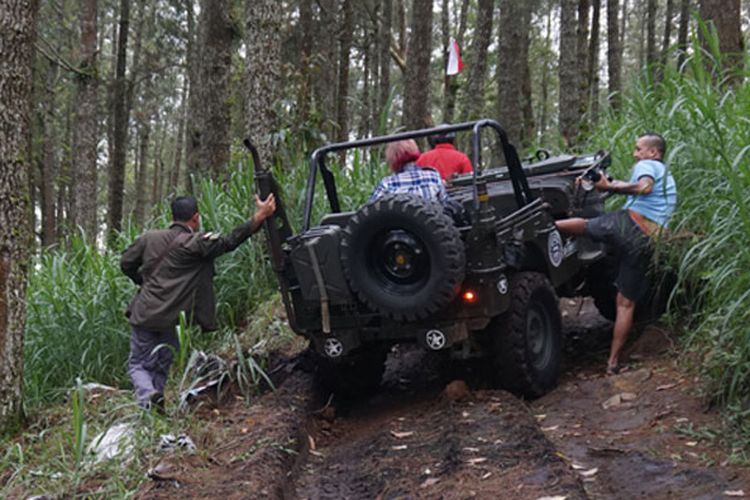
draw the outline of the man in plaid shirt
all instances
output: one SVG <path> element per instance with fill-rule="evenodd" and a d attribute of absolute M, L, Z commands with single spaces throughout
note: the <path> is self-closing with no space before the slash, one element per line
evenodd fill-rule
<path fill-rule="evenodd" d="M 386 161 L 394 173 L 382 179 L 375 189 L 369 200 L 372 201 L 388 193 L 402 193 L 417 194 L 428 200 L 435 200 L 443 203 L 447 203 L 447 194 L 440 174 L 434 169 L 418 167 L 414 162 L 421 154 L 415 140 L 404 140 L 388 144 L 386 151 Z"/>

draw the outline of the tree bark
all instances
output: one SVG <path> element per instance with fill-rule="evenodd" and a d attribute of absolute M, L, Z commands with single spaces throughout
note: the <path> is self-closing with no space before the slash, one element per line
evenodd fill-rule
<path fill-rule="evenodd" d="M 559 93 L 559 121 L 560 133 L 567 147 L 576 145 L 579 130 L 579 86 L 578 81 L 579 71 L 577 62 L 576 9 L 578 4 L 577 0 L 562 0 L 561 6 L 560 29 Z"/>
<path fill-rule="evenodd" d="M 407 129 L 417 129 L 429 126 L 432 121 L 429 104 L 430 100 L 430 58 L 432 46 L 432 30 L 433 4 L 432 0 L 413 0 L 410 21 L 411 28 L 407 47 L 406 60 L 407 60 L 403 118 L 403 122 Z"/>
<path fill-rule="evenodd" d="M 201 27 L 201 57 L 198 62 L 200 75 L 203 123 L 200 142 L 198 172 L 204 175 L 209 173 L 216 179 L 224 178 L 230 152 L 229 127 L 231 123 L 229 101 L 230 90 L 232 45 L 239 35 L 231 16 L 231 2 L 227 0 L 204 0 L 201 5 L 200 23 Z"/>
<path fill-rule="evenodd" d="M 81 0 L 80 9 L 80 52 L 79 73 L 75 74 L 76 86 L 76 142 L 73 148 L 76 180 L 74 184 L 75 196 L 74 223 L 81 227 L 88 241 L 95 242 L 98 230 L 97 217 L 97 165 L 98 123 L 97 108 L 98 92 L 97 41 L 97 17 L 98 9 L 97 0 Z"/>
<path fill-rule="evenodd" d="M 278 128 L 278 119 L 275 111 L 279 93 L 279 82 L 283 79 L 280 55 L 281 51 L 281 34 L 283 29 L 282 16 L 283 12 L 274 0 L 248 0 L 247 5 L 246 42 L 247 50 L 246 85 L 248 100 L 246 131 L 257 147 L 263 164 L 268 166 L 275 155 L 275 149 L 271 141 L 272 134 L 276 133 Z"/>
<path fill-rule="evenodd" d="M 178 133 L 175 142 L 174 160 L 169 179 L 169 193 L 175 193 L 179 191 L 178 187 L 180 180 L 182 165 L 182 158 L 184 146 L 184 142 L 186 123 L 187 101 L 187 84 L 184 84 L 182 90 L 180 102 Z"/>
<path fill-rule="evenodd" d="M 30 127 L 33 53 L 36 15 L 39 5 L 35 0 L 22 2 L 7 0 L 0 0 L 0 46 L 3 54 L 0 69 L 0 165 L 0 432 L 15 430 L 22 420 L 23 366 L 23 345 L 26 309 L 25 304 L 29 251 L 31 243 L 29 222 L 28 187 L 27 179 L 31 168 L 28 153 L 31 140 Z"/>
<path fill-rule="evenodd" d="M 589 0 L 579 0 L 578 7 L 577 34 L 577 60 L 583 62 L 582 68 L 577 76 L 579 93 L 578 100 L 579 112 L 579 119 L 582 123 L 584 130 L 588 129 L 587 123 L 587 118 L 589 91 L 589 82 L 590 76 L 587 62 L 589 57 L 589 18 L 590 4 Z"/>
<path fill-rule="evenodd" d="M 739 83 L 742 79 L 741 72 L 743 65 L 744 42 L 741 30 L 741 0 L 700 0 L 700 15 L 704 22 L 715 26 L 719 41 L 719 47 L 722 57 L 722 66 L 724 71 L 729 77 L 730 83 Z"/>
<path fill-rule="evenodd" d="M 484 105 L 485 83 L 487 71 L 487 57 L 492 35 L 494 11 L 494 0 L 478 0 L 476 35 L 473 39 L 470 52 L 470 64 L 468 74 L 468 81 L 465 92 L 462 92 L 463 97 L 463 120 L 474 120 L 482 117 Z"/>
<path fill-rule="evenodd" d="M 379 57 L 380 68 L 379 73 L 379 88 L 378 109 L 384 126 L 387 122 L 386 108 L 391 92 L 390 70 L 391 68 L 391 55 L 390 55 L 392 35 L 392 0 L 382 0 L 382 10 L 381 21 L 379 25 L 380 54 Z M 385 133 L 385 130 L 379 130 L 379 133 Z"/>
<path fill-rule="evenodd" d="M 589 85 L 588 83 L 589 94 L 587 97 L 589 102 L 590 120 L 593 123 L 597 122 L 599 110 L 599 55 L 600 13 L 601 0 L 592 0 L 593 11 L 592 16 L 591 30 L 588 61 L 588 67 Z"/>
<path fill-rule="evenodd" d="M 505 129 L 511 142 L 519 146 L 524 134 L 524 119 L 523 115 L 524 99 L 524 67 L 527 63 L 527 36 L 529 15 L 525 15 L 526 4 L 512 0 L 501 0 L 500 5 L 501 16 L 499 23 L 499 43 L 497 69 L 498 75 L 498 115 L 501 124 Z"/>
<path fill-rule="evenodd" d="M 53 120 L 57 113 L 56 85 L 59 73 L 57 64 L 51 61 L 47 66 L 46 82 L 44 95 L 42 99 L 43 111 L 43 154 L 42 187 L 41 191 L 42 197 L 41 217 L 42 221 L 42 247 L 48 247 L 57 243 L 56 212 L 56 200 L 55 183 L 58 177 L 57 136 L 57 128 Z"/>
<path fill-rule="evenodd" d="M 656 45 L 656 31 L 655 24 L 657 9 L 656 0 L 647 0 L 646 31 L 646 64 L 649 68 L 649 74 L 653 76 L 655 73 L 654 65 L 658 60 Z"/>
<path fill-rule="evenodd" d="M 311 102 L 312 70 L 311 66 L 314 43 L 312 0 L 299 0 L 299 8 L 300 18 L 299 22 L 301 35 L 300 46 L 301 51 L 300 64 L 300 70 L 301 78 L 297 102 L 297 116 L 298 126 L 304 126 L 307 122 L 310 116 Z"/>
<path fill-rule="evenodd" d="M 350 56 L 352 43 L 353 21 L 353 8 L 351 0 L 342 0 L 340 17 L 341 21 L 338 38 L 339 44 L 339 54 L 336 113 L 337 123 L 337 141 L 342 142 L 348 140 L 349 130 L 348 114 L 349 80 L 349 76 Z"/>
<path fill-rule="evenodd" d="M 150 121 L 147 119 L 140 122 L 138 133 L 138 144 L 139 148 L 138 159 L 136 166 L 135 188 L 136 196 L 134 214 L 135 224 L 142 229 L 144 225 L 146 206 L 146 173 L 148 162 L 148 153 L 150 138 Z"/>
<path fill-rule="evenodd" d="M 621 51 L 618 17 L 619 6 L 617 0 L 607 0 L 607 44 L 608 80 L 609 103 L 613 108 L 617 109 L 620 103 Z"/>
<path fill-rule="evenodd" d="M 680 16 L 678 36 L 678 49 L 679 53 L 678 58 L 678 68 L 682 68 L 687 54 L 688 36 L 690 17 L 690 6 L 691 0 L 681 0 L 680 7 Z"/>
<path fill-rule="evenodd" d="M 113 95 L 114 115 L 114 153 L 110 163 L 108 194 L 108 230 L 110 242 L 115 232 L 120 231 L 122 224 L 125 168 L 128 124 L 126 101 L 126 78 L 127 50 L 130 16 L 130 0 L 120 0 L 120 14 L 115 82 Z"/>
<path fill-rule="evenodd" d="M 667 0 L 665 16 L 664 32 L 662 41 L 661 56 L 661 61 L 662 65 L 666 64 L 671 40 L 671 30 L 674 11 L 674 5 L 673 0 Z"/>

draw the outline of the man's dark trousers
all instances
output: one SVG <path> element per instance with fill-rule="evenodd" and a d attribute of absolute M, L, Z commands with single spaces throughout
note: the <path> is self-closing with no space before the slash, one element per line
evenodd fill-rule
<path fill-rule="evenodd" d="M 134 387 L 136 400 L 141 407 L 148 408 L 152 397 L 155 393 L 163 394 L 166 381 L 173 358 L 173 351 L 179 347 L 179 342 L 175 330 L 163 332 L 155 332 L 136 327 L 132 327 L 130 343 L 130 354 L 128 362 L 128 371 Z"/>

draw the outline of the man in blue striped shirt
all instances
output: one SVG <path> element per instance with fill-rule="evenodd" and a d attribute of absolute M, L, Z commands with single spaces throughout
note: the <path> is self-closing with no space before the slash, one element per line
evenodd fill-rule
<path fill-rule="evenodd" d="M 376 187 L 369 200 L 371 202 L 388 193 L 403 193 L 416 194 L 428 200 L 435 200 L 445 204 L 447 200 L 447 194 L 441 176 L 436 170 L 417 166 L 414 162 L 420 155 L 420 150 L 414 140 L 403 140 L 387 144 L 385 155 L 386 160 L 393 174 L 382 179 Z"/>

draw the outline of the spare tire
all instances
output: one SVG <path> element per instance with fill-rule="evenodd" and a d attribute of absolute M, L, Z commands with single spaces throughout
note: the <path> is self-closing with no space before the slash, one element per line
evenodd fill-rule
<path fill-rule="evenodd" d="M 413 320 L 425 318 L 454 299 L 463 280 L 465 264 L 464 249 L 459 232 L 440 204 L 415 195 L 403 194 L 389 194 L 363 206 L 350 219 L 343 232 L 341 257 L 343 269 L 351 288 L 368 307 L 397 320 Z"/>

